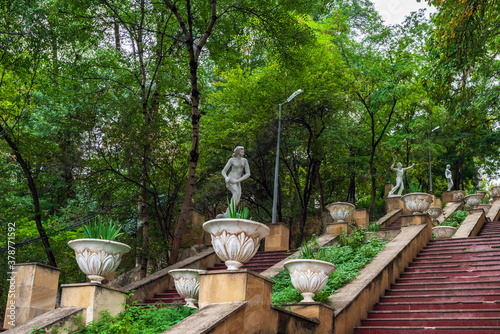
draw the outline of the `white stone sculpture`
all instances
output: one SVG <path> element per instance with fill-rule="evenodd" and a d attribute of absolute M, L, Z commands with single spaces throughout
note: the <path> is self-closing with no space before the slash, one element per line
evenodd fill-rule
<path fill-rule="evenodd" d="M 114 241 L 99 239 L 77 239 L 68 242 L 68 246 L 74 249 L 77 263 L 82 271 L 86 274 L 91 283 L 101 283 L 104 278 L 114 272 L 120 264 L 122 255 L 128 253 L 131 249 L 131 247 L 122 243 Z"/>
<path fill-rule="evenodd" d="M 300 292 L 304 298 L 301 302 L 314 302 L 313 298 L 315 294 L 322 290 L 327 285 L 329 275 L 337 268 L 331 263 L 324 261 L 309 259 L 293 259 L 295 260 L 290 260 L 284 263 L 284 267 L 290 272 L 291 280 L 294 288 Z"/>
<path fill-rule="evenodd" d="M 195 304 L 197 302 L 199 294 L 199 281 L 200 273 L 204 272 L 204 270 L 192 269 L 186 268 L 181 269 L 175 269 L 168 272 L 174 279 L 174 283 L 176 290 L 182 298 L 184 298 L 186 302 L 185 306 L 193 308 L 197 308 Z"/>
<path fill-rule="evenodd" d="M 242 265 L 250 260 L 259 249 L 261 239 L 266 238 L 270 233 L 270 229 L 265 225 L 254 221 L 243 219 L 236 219 L 225 218 L 209 220 L 203 224 L 203 229 L 211 234 L 212 245 L 216 254 L 226 265 L 228 270 L 238 270 Z"/>
<path fill-rule="evenodd" d="M 448 183 L 448 189 L 446 190 L 450 191 L 452 188 L 454 184 L 452 178 L 452 173 L 450 169 L 450 165 L 449 164 L 446 166 L 445 175 L 446 179 Z"/>
<path fill-rule="evenodd" d="M 402 192 L 404 189 L 403 176 L 404 178 L 404 172 L 410 169 L 415 165 L 413 164 L 406 168 L 402 168 L 402 164 L 401 163 L 397 163 L 397 168 L 394 168 L 394 164 L 396 163 L 397 156 L 394 156 L 393 161 L 393 163 L 390 168 L 392 171 L 396 172 L 396 185 L 389 193 L 388 197 L 393 196 L 393 195 L 399 188 L 398 194 L 396 195 L 401 196 Z"/>
<path fill-rule="evenodd" d="M 227 187 L 232 193 L 231 204 L 235 206 L 239 203 L 241 196 L 241 182 L 246 179 L 250 177 L 250 170 L 248 162 L 246 158 L 243 158 L 244 152 L 244 146 L 237 146 L 234 150 L 233 157 L 229 159 L 222 171 L 223 176 Z M 229 217 L 229 209 L 225 212 L 225 217 Z M 216 218 L 223 218 L 220 214 Z M 232 170 L 227 174 L 230 168 Z"/>
<path fill-rule="evenodd" d="M 404 202 L 405 208 L 407 211 L 413 214 L 425 213 L 429 209 L 433 199 L 432 195 L 425 193 L 411 193 L 402 196 L 401 199 Z"/>

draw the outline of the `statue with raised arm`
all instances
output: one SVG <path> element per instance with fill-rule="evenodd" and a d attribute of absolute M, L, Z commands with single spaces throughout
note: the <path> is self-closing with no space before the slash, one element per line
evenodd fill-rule
<path fill-rule="evenodd" d="M 446 179 L 448 183 L 448 189 L 446 190 L 450 191 L 452 188 L 454 184 L 452 178 L 452 173 L 450 169 L 451 165 L 450 167 L 449 163 L 446 167 L 445 174 Z"/>
<path fill-rule="evenodd" d="M 410 169 L 415 165 L 413 164 L 406 168 L 402 168 L 402 164 L 401 163 L 397 163 L 397 168 L 394 168 L 394 164 L 396 163 L 397 156 L 394 156 L 393 161 L 393 163 L 390 168 L 392 171 L 396 172 L 396 186 L 389 192 L 388 197 L 393 196 L 393 194 L 397 191 L 395 190 L 399 190 L 397 196 L 401 196 L 402 192 L 404 189 L 403 176 L 404 178 L 404 172 Z"/>
<path fill-rule="evenodd" d="M 229 160 L 222 171 L 222 174 L 225 180 L 226 186 L 232 193 L 231 204 L 236 206 L 239 202 L 241 197 L 241 182 L 251 176 L 248 162 L 246 158 L 243 158 L 244 152 L 244 146 L 237 146 L 234 150 L 233 157 L 229 159 Z M 228 175 L 229 168 L 231 170 Z M 226 215 L 229 213 L 226 211 Z"/>

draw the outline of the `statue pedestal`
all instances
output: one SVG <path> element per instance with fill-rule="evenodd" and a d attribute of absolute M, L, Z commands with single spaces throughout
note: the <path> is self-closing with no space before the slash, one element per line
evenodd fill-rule
<path fill-rule="evenodd" d="M 369 215 L 367 209 L 357 209 L 353 211 L 353 220 L 356 225 L 362 227 L 360 228 L 366 229 L 369 221 Z"/>
<path fill-rule="evenodd" d="M 466 192 L 464 191 L 459 190 L 457 191 L 447 191 L 443 192 L 442 196 L 442 200 L 446 202 L 459 202 L 464 200 Z"/>
<path fill-rule="evenodd" d="M 270 235 L 265 238 L 265 251 L 276 251 L 287 250 L 289 249 L 289 245 L 290 231 L 289 227 L 282 223 L 273 224 L 267 225 L 270 230 Z"/>
<path fill-rule="evenodd" d="M 386 183 L 385 186 L 384 193 L 386 198 L 388 196 L 390 192 L 393 188 L 394 187 L 392 183 L 388 182 L 390 183 Z"/>
<path fill-rule="evenodd" d="M 401 199 L 401 196 L 399 195 L 393 195 L 391 196 L 386 198 L 386 211 L 388 212 L 392 211 L 396 209 L 403 209 L 404 212 L 404 203 Z"/>

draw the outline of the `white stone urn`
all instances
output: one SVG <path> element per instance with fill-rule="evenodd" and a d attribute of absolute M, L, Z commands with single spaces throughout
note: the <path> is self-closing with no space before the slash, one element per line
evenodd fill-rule
<path fill-rule="evenodd" d="M 495 200 L 500 199 L 500 186 L 495 186 L 490 189 L 490 191 L 491 197 Z"/>
<path fill-rule="evenodd" d="M 431 206 L 427 211 L 427 212 L 431 217 L 434 222 L 441 214 L 442 212 L 442 209 L 439 207 Z"/>
<path fill-rule="evenodd" d="M 437 239 L 447 239 L 454 235 L 457 230 L 455 227 L 449 226 L 437 226 L 432 228 L 432 232 L 433 236 Z"/>
<path fill-rule="evenodd" d="M 336 267 L 331 263 L 324 261 L 309 259 L 295 259 L 284 262 L 284 266 L 290 273 L 292 283 L 295 289 L 299 291 L 304 298 L 301 302 L 314 302 L 313 299 L 314 295 L 323 289 L 327 285 L 329 274 L 335 271 Z"/>
<path fill-rule="evenodd" d="M 468 195 L 464 198 L 467 205 L 471 206 L 474 209 L 478 207 L 481 203 L 483 196 L 480 194 L 470 194 L 472 195 Z"/>
<path fill-rule="evenodd" d="M 400 199 L 404 202 L 405 208 L 408 212 L 414 214 L 425 213 L 429 209 L 433 199 L 432 195 L 425 193 L 408 193 L 410 194 L 403 195 Z"/>
<path fill-rule="evenodd" d="M 482 199 L 484 199 L 484 198 L 487 194 L 487 192 L 485 191 L 478 191 L 475 193 L 482 195 Z"/>
<path fill-rule="evenodd" d="M 204 270 L 193 269 L 185 268 L 180 269 L 173 269 L 168 272 L 174 279 L 174 283 L 176 290 L 182 298 L 184 298 L 186 302 L 185 306 L 193 308 L 197 308 L 195 304 L 197 302 L 199 294 L 199 283 L 200 273 L 205 272 Z"/>
<path fill-rule="evenodd" d="M 208 221 L 203 224 L 203 229 L 211 235 L 212 245 L 218 257 L 225 262 L 228 270 L 238 270 L 242 265 L 250 260 L 256 253 L 260 245 L 260 241 L 270 234 L 270 229 L 265 225 L 254 221 L 243 219 L 222 218 Z"/>
<path fill-rule="evenodd" d="M 75 251 L 76 260 L 80 268 L 87 276 L 91 283 L 101 283 L 105 278 L 107 276 L 115 272 L 121 261 L 122 255 L 128 253 L 131 249 L 131 247 L 123 243 L 108 240 L 98 239 L 77 239 L 68 242 L 68 246 Z"/>
<path fill-rule="evenodd" d="M 352 211 L 356 208 L 354 207 L 356 206 L 351 203 L 347 202 L 333 202 L 335 203 L 328 204 L 326 207 L 333 219 L 336 223 L 350 222 L 352 217 Z"/>
<path fill-rule="evenodd" d="M 461 190 L 457 190 L 452 192 L 452 198 L 453 202 L 459 202 L 464 200 L 466 193 L 466 192 Z"/>

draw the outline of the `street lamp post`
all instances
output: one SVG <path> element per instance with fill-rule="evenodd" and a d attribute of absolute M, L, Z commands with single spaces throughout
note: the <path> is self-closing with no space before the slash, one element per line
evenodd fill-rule
<path fill-rule="evenodd" d="M 429 182 L 430 187 L 429 191 L 432 195 L 433 191 L 432 186 L 432 179 L 431 162 L 431 158 L 430 147 L 428 150 L 428 158 L 429 168 L 429 172 L 430 184 Z M 430 134 L 435 132 L 439 130 L 440 130 L 440 126 L 438 126 L 432 130 L 428 133 L 428 138 L 430 142 Z"/>
<path fill-rule="evenodd" d="M 287 100 L 279 105 L 279 114 L 278 125 L 277 144 L 277 148 L 275 166 L 274 186 L 273 197 L 272 223 L 275 224 L 276 222 L 277 200 L 278 180 L 278 166 L 279 162 L 280 140 L 281 117 L 281 106 L 289 102 L 299 94 L 303 91 L 299 89 L 292 94 Z"/>

